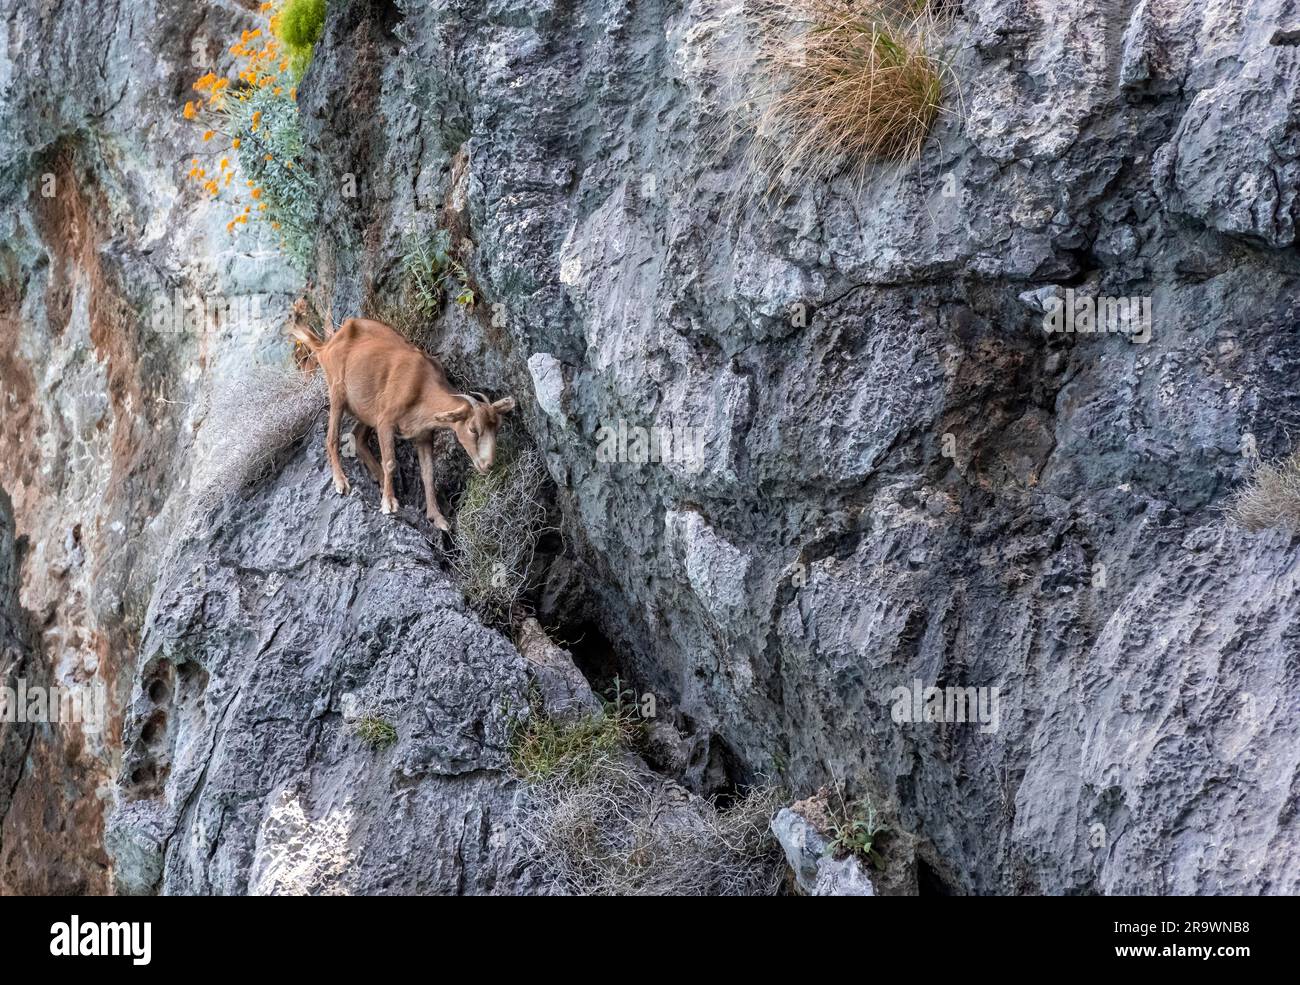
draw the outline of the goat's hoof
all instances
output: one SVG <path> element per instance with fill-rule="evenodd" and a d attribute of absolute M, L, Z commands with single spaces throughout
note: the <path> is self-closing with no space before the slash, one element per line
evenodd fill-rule
<path fill-rule="evenodd" d="M 390 499 L 384 498 L 381 502 L 381 513 L 385 515 L 392 515 L 396 513 L 398 509 L 398 505 L 395 499 Z"/>
<path fill-rule="evenodd" d="M 434 523 L 438 529 L 444 532 L 450 532 L 451 529 L 449 524 L 446 519 L 440 516 L 436 517 L 432 516 L 428 516 L 427 519 Z"/>
<path fill-rule="evenodd" d="M 344 478 L 340 479 L 336 478 L 335 481 L 335 487 L 337 492 L 341 495 L 349 495 L 351 487 L 348 479 Z"/>

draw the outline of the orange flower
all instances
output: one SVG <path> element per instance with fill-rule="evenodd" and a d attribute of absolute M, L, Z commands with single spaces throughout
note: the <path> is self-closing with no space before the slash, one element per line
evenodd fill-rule
<path fill-rule="evenodd" d="M 204 132 L 203 139 L 205 141 L 210 141 L 215 134 L 215 131 L 209 130 Z"/>
<path fill-rule="evenodd" d="M 240 147 L 241 142 L 239 137 L 232 138 L 232 148 L 237 149 Z"/>
<path fill-rule="evenodd" d="M 195 118 L 197 111 L 195 105 L 192 101 L 187 101 L 184 108 L 183 115 L 185 119 L 190 120 Z"/>

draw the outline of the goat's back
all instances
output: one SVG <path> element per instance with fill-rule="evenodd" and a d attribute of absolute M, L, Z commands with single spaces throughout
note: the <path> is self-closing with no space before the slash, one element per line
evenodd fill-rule
<path fill-rule="evenodd" d="M 342 383 L 348 403 L 355 416 L 370 423 L 381 417 L 389 417 L 419 400 L 428 386 L 447 389 L 445 373 L 438 362 L 404 339 L 396 330 L 382 322 L 363 318 L 352 318 L 345 321 L 317 354 L 331 384 Z"/>

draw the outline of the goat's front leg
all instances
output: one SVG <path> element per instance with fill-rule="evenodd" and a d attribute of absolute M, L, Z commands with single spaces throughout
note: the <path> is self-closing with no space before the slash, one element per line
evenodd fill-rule
<path fill-rule="evenodd" d="M 380 448 L 383 475 L 381 505 L 381 512 L 386 515 L 391 515 L 397 512 L 398 504 L 393 492 L 393 477 L 396 469 L 395 450 L 395 430 L 392 425 L 381 423 L 377 429 Z"/>
<path fill-rule="evenodd" d="M 346 496 L 350 490 L 350 484 L 343 470 L 339 449 L 339 437 L 340 425 L 345 403 L 342 388 L 338 386 L 331 386 L 329 390 L 330 407 L 328 428 L 326 440 L 327 452 L 333 475 L 336 491 Z"/>
<path fill-rule="evenodd" d="M 425 495 L 426 505 L 426 517 L 436 525 L 441 531 L 450 531 L 450 526 L 439 510 L 436 497 L 436 492 L 433 481 L 433 449 L 432 442 L 428 439 L 422 439 L 417 444 L 417 451 L 419 460 L 421 477 Z"/>

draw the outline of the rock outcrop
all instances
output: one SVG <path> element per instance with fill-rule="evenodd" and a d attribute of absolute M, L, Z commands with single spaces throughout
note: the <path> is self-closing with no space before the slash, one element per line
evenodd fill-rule
<path fill-rule="evenodd" d="M 161 570 L 126 720 L 121 800 L 109 830 L 119 891 L 179 894 L 522 893 L 536 891 L 522 843 L 510 823 L 516 785 L 507 767 L 511 720 L 529 707 L 526 664 L 506 638 L 482 626 L 442 570 L 440 545 L 420 513 L 393 522 L 378 512 L 374 483 L 346 498 L 336 494 L 323 454 L 323 426 L 295 448 L 291 460 L 247 498 L 233 497 L 208 517 L 196 517 Z M 356 733 L 362 717 L 392 725 L 396 740 L 376 746 Z"/>
<path fill-rule="evenodd" d="M 781 809 L 772 820 L 772 828 L 786 856 L 786 860 L 798 888 L 802 894 L 813 896 L 876 896 L 875 888 L 869 874 L 859 862 L 851 856 L 836 858 L 826 837 L 812 824 L 793 809 L 787 807 Z"/>

